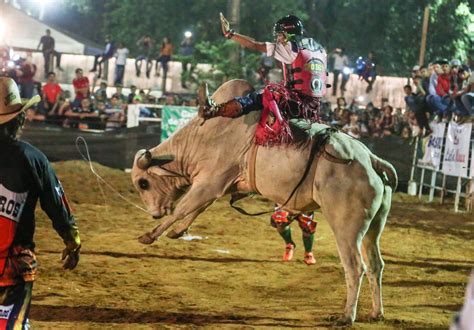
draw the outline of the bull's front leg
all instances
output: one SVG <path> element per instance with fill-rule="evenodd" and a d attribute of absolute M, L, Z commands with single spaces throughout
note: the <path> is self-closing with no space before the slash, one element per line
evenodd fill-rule
<path fill-rule="evenodd" d="M 177 221 L 182 219 L 186 222 L 191 222 L 201 213 L 217 199 L 225 194 L 226 187 L 209 187 L 204 184 L 194 185 L 194 184 L 177 205 L 172 215 L 165 221 L 156 227 L 150 232 L 146 233 L 139 237 L 139 242 L 143 244 L 151 244 L 167 230 L 171 226 Z"/>
<path fill-rule="evenodd" d="M 197 217 L 203 211 L 198 211 L 200 212 L 194 212 L 190 214 L 181 221 L 178 223 L 169 231 L 168 232 L 166 236 L 169 238 L 173 239 L 177 239 L 183 236 L 184 233 L 186 232 Z"/>

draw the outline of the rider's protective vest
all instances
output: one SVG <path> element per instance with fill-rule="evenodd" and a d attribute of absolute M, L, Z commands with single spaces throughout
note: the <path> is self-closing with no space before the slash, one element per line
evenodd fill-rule
<path fill-rule="evenodd" d="M 11 191 L 0 183 L 0 280 L 6 271 L 8 259 L 12 245 L 20 219 L 29 192 L 18 193 Z"/>
<path fill-rule="evenodd" d="M 285 78 L 288 86 L 293 89 L 298 90 L 305 94 L 315 97 L 320 97 L 324 96 L 326 92 L 327 70 L 327 53 L 323 47 L 311 38 L 304 38 L 296 42 L 298 52 L 297 56 L 291 65 L 291 68 L 284 72 Z"/>

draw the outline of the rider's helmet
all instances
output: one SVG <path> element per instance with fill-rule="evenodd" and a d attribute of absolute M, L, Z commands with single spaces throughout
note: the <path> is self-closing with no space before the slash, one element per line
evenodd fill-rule
<path fill-rule="evenodd" d="M 304 28 L 302 23 L 300 19 L 293 15 L 287 15 L 276 22 L 274 26 L 274 34 L 281 33 L 287 34 L 286 35 L 289 40 L 293 37 L 303 35 Z"/>

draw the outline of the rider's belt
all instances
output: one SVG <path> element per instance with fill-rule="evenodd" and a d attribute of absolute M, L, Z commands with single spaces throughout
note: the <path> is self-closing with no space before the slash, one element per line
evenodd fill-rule
<path fill-rule="evenodd" d="M 296 73 L 298 73 L 302 71 L 302 68 L 298 67 L 294 67 L 296 68 L 291 68 L 287 71 L 291 74 Z"/>

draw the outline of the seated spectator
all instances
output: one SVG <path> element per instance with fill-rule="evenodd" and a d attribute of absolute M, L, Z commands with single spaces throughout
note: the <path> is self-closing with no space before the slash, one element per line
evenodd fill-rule
<path fill-rule="evenodd" d="M 32 107 L 33 108 L 29 108 L 26 112 L 25 120 L 28 122 L 44 122 L 46 117 L 44 114 L 45 113 L 41 113 L 38 108 Z"/>
<path fill-rule="evenodd" d="M 96 101 L 99 101 L 106 102 L 108 98 L 107 93 L 107 82 L 103 81 L 99 83 L 101 84 L 100 85 L 99 88 L 95 91 L 94 96 Z"/>
<path fill-rule="evenodd" d="M 49 72 L 47 75 L 47 80 L 46 84 L 42 87 L 42 99 L 43 101 L 42 106 L 46 112 L 51 112 L 55 106 L 57 106 L 58 99 L 62 92 L 60 85 L 56 81 L 56 74 L 53 72 Z"/>
<path fill-rule="evenodd" d="M 369 119 L 368 128 L 371 136 L 374 137 L 383 137 L 383 131 L 381 127 L 381 115 L 379 114 L 374 117 L 372 117 Z"/>
<path fill-rule="evenodd" d="M 128 104 L 132 104 L 135 96 L 137 95 L 136 93 L 137 87 L 134 85 L 133 84 L 130 88 L 130 93 L 129 93 L 127 102 Z"/>
<path fill-rule="evenodd" d="M 403 139 L 407 140 L 411 139 L 412 135 L 412 134 L 411 130 L 409 126 L 404 126 L 402 130 L 400 135 Z"/>
<path fill-rule="evenodd" d="M 426 105 L 423 97 L 415 94 L 412 92 L 412 88 L 409 84 L 404 86 L 405 98 L 406 106 L 408 110 L 413 112 L 416 119 L 417 123 L 421 130 L 424 130 L 424 137 L 432 133 L 431 129 L 428 122 L 429 115 L 428 111 L 428 107 Z"/>
<path fill-rule="evenodd" d="M 383 113 L 380 122 L 383 136 L 388 136 L 393 134 L 394 132 L 395 121 L 394 118 L 392 114 L 393 112 L 393 108 L 389 105 L 388 105 L 383 108 Z"/>
<path fill-rule="evenodd" d="M 366 110 L 371 118 L 373 118 L 379 115 L 380 113 L 381 112 L 379 108 L 375 107 L 373 103 L 371 102 L 369 102 L 366 106 Z"/>
<path fill-rule="evenodd" d="M 162 42 L 160 49 L 159 55 L 156 61 L 155 66 L 155 74 L 158 78 L 160 75 L 160 65 L 162 68 L 164 77 L 167 77 L 168 67 L 168 63 L 171 59 L 171 57 L 173 53 L 173 46 L 169 38 L 165 37 Z"/>
<path fill-rule="evenodd" d="M 71 109 L 71 96 L 69 91 L 62 91 L 58 96 L 57 101 L 49 111 L 46 116 L 46 122 L 52 124 L 62 126 L 65 118 L 64 113 Z"/>
<path fill-rule="evenodd" d="M 117 97 L 117 98 L 121 105 L 122 104 L 127 104 L 128 98 L 128 97 L 124 95 L 122 91 L 123 91 L 123 85 L 119 84 L 118 84 L 114 87 L 116 87 L 116 91 L 115 92 L 112 96 L 113 97 Z"/>
<path fill-rule="evenodd" d="M 456 106 L 456 122 L 460 124 L 464 123 L 468 121 L 473 117 L 474 119 L 474 81 L 473 76 L 469 67 L 464 65 L 459 69 L 458 75 L 460 82 L 459 91 L 453 94 L 453 98 L 455 102 Z"/>
<path fill-rule="evenodd" d="M 72 103 L 74 107 L 79 107 L 80 105 L 82 100 L 89 97 L 90 91 L 90 83 L 88 78 L 83 75 L 83 70 L 79 68 L 78 67 L 75 71 L 76 76 L 74 80 L 72 82 L 74 89 L 75 94 L 75 98 L 73 102 Z"/>
<path fill-rule="evenodd" d="M 95 55 L 94 63 L 93 68 L 89 72 L 93 72 L 97 71 L 97 66 L 99 69 L 98 78 L 100 78 L 102 74 L 102 63 L 103 63 L 113 57 L 114 53 L 115 53 L 114 44 L 112 40 L 110 35 L 106 35 L 105 40 L 105 44 L 106 44 L 103 52 L 99 54 Z"/>
<path fill-rule="evenodd" d="M 113 95 L 110 102 L 111 104 L 111 108 L 106 110 L 107 119 L 106 126 L 106 131 L 114 130 L 122 127 L 125 123 L 125 109 L 126 105 L 121 103 L 119 99 L 116 95 Z"/>
<path fill-rule="evenodd" d="M 95 128 L 100 127 L 100 120 L 98 111 L 93 108 L 93 104 L 89 98 L 85 98 L 81 100 L 80 106 L 72 108 L 64 113 L 66 118 L 65 122 L 65 126 L 82 129 Z"/>
<path fill-rule="evenodd" d="M 361 123 L 359 121 L 359 117 L 357 113 L 358 112 L 352 112 L 350 115 L 350 122 L 344 125 L 343 129 L 342 127 L 343 132 L 347 133 L 350 136 L 356 139 L 360 139 L 363 133 L 367 135 L 368 131 L 366 127 L 362 127 Z"/>
<path fill-rule="evenodd" d="M 441 120 L 448 121 L 450 116 L 450 112 L 449 108 L 451 104 L 451 100 L 449 96 L 450 84 L 450 69 L 449 62 L 444 59 L 438 61 L 439 66 L 435 66 L 436 71 L 436 83 L 432 82 L 434 74 L 433 73 L 430 79 L 430 95 L 426 98 L 429 105 L 434 111 L 439 121 Z M 435 85 L 434 95 L 432 89 Z"/>
<path fill-rule="evenodd" d="M 154 40 L 148 35 L 144 35 L 143 37 L 138 40 L 136 44 L 140 50 L 140 54 L 136 58 L 135 62 L 136 74 L 137 77 L 140 77 L 141 72 L 141 68 L 143 60 L 147 61 L 146 62 L 146 77 L 148 78 L 150 77 L 150 73 L 152 69 L 152 59 L 151 59 Z"/>

